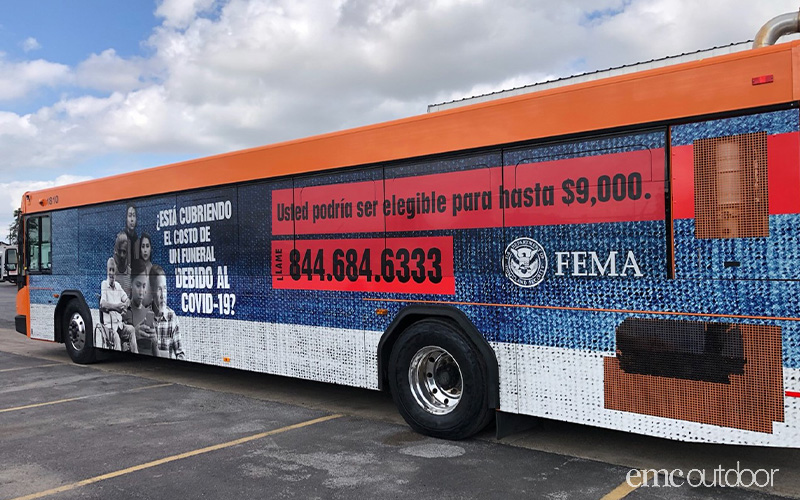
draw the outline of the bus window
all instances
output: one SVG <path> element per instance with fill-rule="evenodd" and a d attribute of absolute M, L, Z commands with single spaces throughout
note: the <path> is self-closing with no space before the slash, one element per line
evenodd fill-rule
<path fill-rule="evenodd" d="M 51 236 L 50 215 L 45 216 L 31 217 L 26 220 L 27 238 L 28 272 L 39 273 L 44 272 L 46 273 L 51 271 Z"/>
<path fill-rule="evenodd" d="M 705 278 L 743 280 L 797 280 L 798 272 L 792 250 L 794 226 L 784 215 L 796 212 L 793 188 L 796 176 L 796 154 L 799 137 L 790 124 L 797 122 L 797 110 L 784 110 L 766 113 L 684 124 L 671 128 L 672 171 L 676 186 L 672 208 L 676 277 L 687 279 Z"/>
<path fill-rule="evenodd" d="M 17 254 L 16 249 L 8 249 L 6 252 L 6 263 L 10 265 L 10 269 L 16 270 L 17 258 Z"/>
<path fill-rule="evenodd" d="M 40 225 L 41 233 L 40 268 L 39 266 L 40 271 L 50 271 L 52 266 L 51 257 L 51 232 L 50 217 L 46 216 L 42 217 L 42 221 Z"/>
<path fill-rule="evenodd" d="M 720 238 L 769 237 L 769 217 L 767 183 L 767 133 L 761 132 L 725 137 L 702 138 L 694 141 L 696 237 L 701 239 Z"/>

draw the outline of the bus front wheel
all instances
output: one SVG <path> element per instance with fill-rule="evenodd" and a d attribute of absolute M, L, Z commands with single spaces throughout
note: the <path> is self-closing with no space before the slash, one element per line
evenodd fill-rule
<path fill-rule="evenodd" d="M 467 438 L 482 430 L 489 422 L 493 414 L 488 404 L 486 368 L 484 360 L 466 337 L 455 324 L 443 319 L 426 319 L 414 323 L 401 333 L 391 351 L 388 370 L 389 383 L 393 399 L 399 411 L 408 424 L 416 431 L 434 437 L 454 440 Z"/>
<path fill-rule="evenodd" d="M 96 361 L 96 352 L 93 344 L 93 340 L 91 318 L 89 312 L 76 300 L 72 300 L 67 305 L 62 317 L 64 337 L 64 342 L 68 353 L 73 362 L 81 364 L 88 364 Z"/>

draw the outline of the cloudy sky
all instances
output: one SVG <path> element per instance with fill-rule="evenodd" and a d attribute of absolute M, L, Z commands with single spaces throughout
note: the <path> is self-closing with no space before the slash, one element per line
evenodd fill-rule
<path fill-rule="evenodd" d="M 119 2 L 100 0 L 4 2 L 0 9 L 0 241 L 25 190 L 120 173 L 182 160 L 424 113 L 427 105 L 541 81 L 751 39 L 762 24 L 774 16 L 798 9 L 796 0 L 433 0 L 143 0 Z"/>

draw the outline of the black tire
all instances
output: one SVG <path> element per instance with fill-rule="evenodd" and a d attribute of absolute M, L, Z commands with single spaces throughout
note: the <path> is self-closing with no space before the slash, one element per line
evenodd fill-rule
<path fill-rule="evenodd" d="M 62 329 L 64 342 L 68 353 L 73 362 L 80 364 L 87 364 L 94 363 L 97 359 L 96 350 L 93 345 L 94 336 L 93 332 L 91 315 L 87 308 L 79 300 L 72 300 L 67 304 L 62 317 L 63 324 Z"/>
<path fill-rule="evenodd" d="M 393 399 L 399 411 L 411 428 L 420 433 L 434 437 L 453 440 L 468 438 L 485 428 L 495 413 L 488 405 L 487 371 L 485 362 L 475 347 L 454 323 L 444 319 L 426 319 L 414 323 L 400 334 L 391 351 L 388 368 L 389 383 Z M 455 378 L 461 378 L 460 391 Z M 452 405 L 457 395 L 458 401 Z"/>

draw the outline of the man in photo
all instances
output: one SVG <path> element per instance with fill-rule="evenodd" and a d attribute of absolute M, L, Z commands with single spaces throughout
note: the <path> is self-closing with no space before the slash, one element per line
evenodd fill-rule
<path fill-rule="evenodd" d="M 146 298 L 150 296 L 149 290 L 150 286 L 146 263 L 141 260 L 134 260 L 131 272 L 132 292 L 130 310 L 130 322 L 135 331 L 135 339 L 140 353 L 156 355 L 156 332 L 153 311 L 145 303 Z"/>
<path fill-rule="evenodd" d="M 126 295 L 130 296 L 131 294 L 130 269 L 128 265 L 129 248 L 128 237 L 124 232 L 119 232 L 116 237 L 114 247 L 114 258 L 117 270 L 116 281 L 120 284 Z"/>
<path fill-rule="evenodd" d="M 117 272 L 117 267 L 116 259 L 112 257 L 107 260 L 107 279 L 101 283 L 101 292 L 100 307 L 102 318 L 103 337 L 96 345 L 100 347 L 118 350 L 129 350 L 134 353 L 138 353 L 133 326 L 124 323 L 122 313 L 127 312 L 129 305 L 128 296 L 116 280 Z"/>
<path fill-rule="evenodd" d="M 185 359 L 185 354 L 182 347 L 177 317 L 172 309 L 167 306 L 167 279 L 162 266 L 155 264 L 151 267 L 150 278 L 150 283 L 153 295 L 153 306 L 157 339 L 156 355 L 160 357 L 169 357 L 175 359 Z"/>

